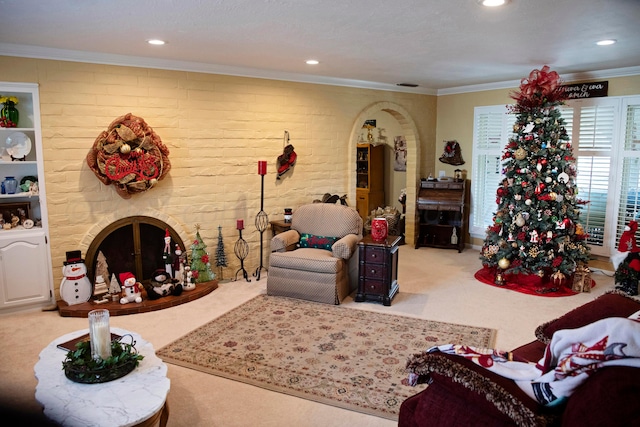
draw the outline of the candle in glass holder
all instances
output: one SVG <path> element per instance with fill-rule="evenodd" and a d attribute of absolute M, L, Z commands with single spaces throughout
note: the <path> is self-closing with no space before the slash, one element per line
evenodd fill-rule
<path fill-rule="evenodd" d="M 111 355 L 111 336 L 109 322 L 109 311 L 106 309 L 96 309 L 98 310 L 93 310 L 88 313 L 89 325 L 89 330 L 91 353 L 93 358 L 107 360 Z"/>
<path fill-rule="evenodd" d="M 239 230 L 243 230 L 244 228 L 244 220 L 242 219 L 238 219 L 237 222 L 237 229 Z"/>
<path fill-rule="evenodd" d="M 262 160 L 260 161 L 258 161 L 258 171 L 259 175 L 266 175 L 267 171 L 267 162 Z"/>

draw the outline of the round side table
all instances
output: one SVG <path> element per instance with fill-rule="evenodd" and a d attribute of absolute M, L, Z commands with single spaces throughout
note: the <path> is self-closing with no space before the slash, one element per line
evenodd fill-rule
<path fill-rule="evenodd" d="M 167 367 L 156 355 L 152 344 L 144 340 L 137 333 L 112 327 L 111 332 L 123 336 L 128 334 L 132 335 L 136 342 L 135 347 L 144 357 L 136 369 L 122 378 L 101 384 L 83 384 L 74 382 L 66 378 L 62 367 L 67 351 L 56 346 L 87 333 L 88 329 L 73 332 L 57 338 L 41 351 L 39 359 L 34 368 L 37 382 L 35 399 L 44 407 L 44 415 L 63 426 L 150 426 L 160 420 L 160 425 L 164 427 L 168 418 L 167 396 L 170 388 L 170 380 L 166 377 Z"/>

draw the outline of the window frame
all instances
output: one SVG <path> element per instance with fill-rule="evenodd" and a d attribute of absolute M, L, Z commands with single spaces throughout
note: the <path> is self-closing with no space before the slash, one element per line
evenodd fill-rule
<path fill-rule="evenodd" d="M 612 133 L 611 151 L 581 149 L 578 144 L 577 134 L 579 127 L 574 123 L 569 134 L 574 150 L 574 156 L 578 159 L 581 152 L 585 154 L 590 153 L 589 157 L 608 154 L 610 159 L 608 188 L 616 190 L 607 192 L 604 226 L 604 236 L 602 245 L 589 245 L 594 255 L 609 256 L 617 250 L 617 243 L 624 225 L 625 218 L 618 218 L 623 209 L 621 202 L 622 169 L 626 158 L 640 158 L 640 145 L 638 150 L 625 150 L 625 141 L 627 133 L 627 113 L 630 106 L 640 109 L 640 95 L 595 98 L 566 101 L 566 108 L 573 109 L 572 123 L 581 113 L 582 108 L 594 106 L 615 106 L 615 114 Z M 493 224 L 486 216 L 483 223 L 479 223 L 478 209 L 482 207 L 482 212 L 487 212 L 488 207 L 482 204 L 484 199 L 487 204 L 487 196 L 496 190 L 498 184 L 490 188 L 486 187 L 487 182 L 492 180 L 479 175 L 483 169 L 480 165 L 487 155 L 497 155 L 501 159 L 506 145 L 513 132 L 511 127 L 517 117 L 508 113 L 505 105 L 494 105 L 490 106 L 475 106 L 474 111 L 473 138 L 473 180 L 471 188 L 471 202 L 469 224 L 469 232 L 472 237 L 482 239 L 486 238 L 486 228 Z M 481 136 L 478 131 L 478 121 L 480 116 L 502 112 L 504 116 L 501 128 L 501 144 L 492 151 L 479 147 Z M 578 198 L 586 199 L 578 186 Z M 640 199 L 636 204 L 640 218 Z M 501 173 L 497 183 L 505 175 Z M 640 181 L 636 189 L 640 192 Z M 493 208 L 493 213 L 497 208 L 497 204 Z M 637 129 L 636 134 L 640 133 Z"/>

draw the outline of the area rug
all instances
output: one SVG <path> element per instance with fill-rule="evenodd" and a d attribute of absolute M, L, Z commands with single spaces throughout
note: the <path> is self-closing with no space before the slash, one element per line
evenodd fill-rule
<path fill-rule="evenodd" d="M 407 398 L 422 390 L 425 386 L 412 387 L 407 385 L 405 365 L 409 356 L 435 345 L 450 343 L 457 343 L 492 348 L 495 340 L 495 330 L 426 320 L 273 296 L 260 295 L 214 320 L 198 328 L 159 350 L 157 354 L 166 362 L 322 403 L 381 417 L 397 420 L 400 404 Z"/>
<path fill-rule="evenodd" d="M 549 297 L 562 297 L 571 296 L 579 294 L 571 289 L 571 285 L 567 280 L 563 285 L 558 285 L 546 279 L 542 279 L 536 275 L 516 274 L 504 276 L 505 282 L 503 286 L 495 284 L 496 270 L 488 267 L 484 267 L 477 271 L 474 276 L 477 280 L 489 285 L 530 295 Z M 591 288 L 596 287 L 596 283 L 593 279 L 591 282 Z"/>

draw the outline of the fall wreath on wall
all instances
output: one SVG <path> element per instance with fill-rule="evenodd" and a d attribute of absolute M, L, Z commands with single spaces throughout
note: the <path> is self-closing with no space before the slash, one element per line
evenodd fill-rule
<path fill-rule="evenodd" d="M 114 120 L 96 139 L 86 158 L 87 164 L 101 182 L 106 185 L 114 184 L 118 194 L 125 199 L 130 198 L 132 194 L 143 192 L 151 188 L 167 174 L 171 167 L 168 157 L 169 151 L 160 138 L 146 122 L 141 118 L 129 113 Z"/>

